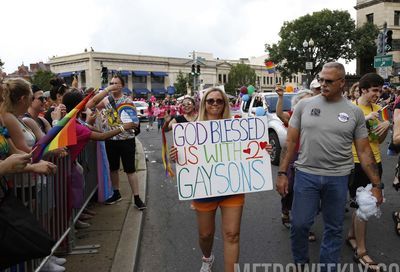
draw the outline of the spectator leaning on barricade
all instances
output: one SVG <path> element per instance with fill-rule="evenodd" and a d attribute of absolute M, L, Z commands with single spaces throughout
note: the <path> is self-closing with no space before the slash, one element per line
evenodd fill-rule
<path fill-rule="evenodd" d="M 104 203 L 109 204 L 114 204 L 122 199 L 119 189 L 119 177 L 120 159 L 122 159 L 123 167 L 128 179 L 134 198 L 134 206 L 140 210 L 146 209 L 146 206 L 139 196 L 138 178 L 136 173 L 135 162 L 135 153 L 136 149 L 135 138 L 135 134 L 140 132 L 140 124 L 134 126 L 134 130 L 131 129 L 124 131 L 120 134 L 106 141 L 106 149 L 110 167 L 112 184 L 114 191 L 113 195 Z M 105 131 L 115 130 L 117 128 L 121 128 L 122 122 L 117 109 L 120 104 L 128 104 L 134 106 L 131 98 L 124 95 L 122 92 L 125 83 L 122 77 L 117 75 L 112 78 L 109 86 L 101 92 L 93 97 L 87 104 L 87 108 L 91 108 L 96 107 L 104 110 L 107 120 L 103 120 L 104 128 Z"/>
<path fill-rule="evenodd" d="M 382 194 L 378 169 L 369 144 L 364 115 L 361 110 L 342 96 L 342 92 L 345 85 L 345 70 L 343 64 L 332 62 L 324 65 L 318 79 L 321 85 L 321 95 L 300 101 L 297 105 L 289 122 L 286 144 L 282 151 L 276 186 L 279 193 L 284 197 L 288 192 L 288 179 L 287 175 L 288 167 L 296 152 L 296 147 L 300 139 L 299 157 L 295 163 L 296 170 L 292 211 L 291 245 L 294 262 L 299 266 L 301 271 L 310 261 L 308 249 L 308 234 L 315 217 L 320 208 L 324 221 L 324 231 L 320 251 L 320 260 L 321 272 L 327 271 L 328 263 L 332 272 L 337 270 L 335 266 L 340 263 L 340 255 L 343 239 L 342 234 L 348 183 L 348 177 L 353 167 L 352 142 L 354 142 L 362 167 L 371 181 L 376 187 L 372 189 L 372 193 L 377 199 L 378 204 L 382 203 Z"/>
<path fill-rule="evenodd" d="M 387 120 L 379 120 L 380 114 L 377 112 L 382 108 L 376 104 L 380 96 L 384 82 L 383 78 L 374 73 L 368 73 L 361 78 L 359 82 L 359 87 L 362 95 L 352 103 L 361 109 L 364 115 L 368 130 L 368 134 L 369 144 L 371 148 L 377 165 L 380 178 L 383 172 L 379 144 L 385 140 L 391 123 Z M 352 217 L 352 222 L 347 235 L 346 241 L 349 246 L 351 246 L 354 252 L 354 259 L 370 270 L 375 271 L 379 270 L 376 262 L 373 261 L 367 253 L 366 244 L 366 230 L 367 222 L 357 216 L 354 210 Z M 354 160 L 354 168 L 349 178 L 349 189 L 351 200 L 350 206 L 354 208 L 358 208 L 358 204 L 356 201 L 356 192 L 358 187 L 366 187 L 371 181 L 362 167 L 354 144 L 352 148 Z"/>
<path fill-rule="evenodd" d="M 52 87 L 50 91 L 50 99 L 52 100 L 52 104 L 45 114 L 45 119 L 53 126 L 52 122 L 54 121 L 55 122 L 61 119 L 59 114 L 54 115 L 53 111 L 57 111 L 61 112 L 61 117 L 66 114 L 65 113 L 65 108 L 63 104 L 62 106 L 62 98 L 65 93 L 69 91 L 69 87 L 65 84 L 64 80 L 61 78 L 56 77 L 50 80 L 50 85 L 52 85 Z"/>
<path fill-rule="evenodd" d="M 34 133 L 37 139 L 39 139 L 51 129 L 51 125 L 45 118 L 39 115 L 44 114 L 45 108 L 45 104 L 48 98 L 44 96 L 44 92 L 38 87 L 36 85 L 32 85 L 32 89 L 33 95 L 32 101 L 27 111 L 24 115 L 23 121 Z"/>

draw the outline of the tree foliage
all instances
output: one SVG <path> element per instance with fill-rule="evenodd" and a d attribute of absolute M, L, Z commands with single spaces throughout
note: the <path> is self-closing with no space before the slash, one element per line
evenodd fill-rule
<path fill-rule="evenodd" d="M 236 90 L 242 86 L 255 85 L 256 81 L 256 75 L 255 70 L 250 67 L 249 65 L 245 64 L 235 64 L 231 69 L 228 75 L 228 81 L 226 85 L 225 86 L 225 91 L 233 95 L 236 95 Z"/>
<path fill-rule="evenodd" d="M 174 84 L 174 86 L 176 90 L 176 95 L 185 95 L 187 92 L 187 87 L 192 88 L 193 84 L 193 76 L 190 74 L 185 74 L 181 72 L 180 70 L 177 76 L 176 81 Z"/>
<path fill-rule="evenodd" d="M 32 76 L 31 82 L 36 85 L 40 87 L 42 90 L 46 91 L 51 89 L 50 80 L 51 79 L 55 77 L 55 76 L 56 75 L 49 71 L 39 70 Z"/>
<path fill-rule="evenodd" d="M 340 58 L 349 61 L 356 57 L 356 52 L 354 44 L 354 38 L 355 24 L 347 11 L 332 10 L 324 9 L 324 10 L 303 16 L 290 22 L 285 22 L 279 33 L 281 39 L 277 44 L 267 45 L 267 50 L 269 54 L 270 60 L 278 64 L 277 68 L 285 79 L 298 72 L 307 73 L 305 64 L 308 60 L 313 63 L 313 68 L 310 72 L 313 77 L 320 71 L 325 63 L 338 60 Z M 311 39 L 314 41 L 314 45 L 307 48 L 303 48 L 303 42 Z"/>
<path fill-rule="evenodd" d="M 0 59 L 0 72 L 2 70 L 5 63 L 1 61 L 3 60 Z"/>

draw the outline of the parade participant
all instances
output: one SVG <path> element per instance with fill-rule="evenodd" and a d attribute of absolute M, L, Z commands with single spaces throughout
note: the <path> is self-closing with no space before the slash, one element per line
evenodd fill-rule
<path fill-rule="evenodd" d="M 106 148 L 111 174 L 111 179 L 114 192 L 112 196 L 106 201 L 106 204 L 114 204 L 122 199 L 119 189 L 119 177 L 120 159 L 122 159 L 123 167 L 128 179 L 134 198 L 134 204 L 137 209 L 142 210 L 146 208 L 146 206 L 140 198 L 139 195 L 138 179 L 135 166 L 135 150 L 136 152 L 135 133 L 139 132 L 140 128 L 137 124 L 133 130 L 126 130 L 106 141 Z M 97 107 L 98 110 L 103 109 L 106 117 L 103 127 L 105 131 L 110 131 L 121 127 L 122 123 L 117 110 L 118 106 L 122 104 L 131 104 L 133 108 L 134 105 L 131 99 L 123 94 L 122 90 L 125 84 L 124 80 L 121 76 L 117 75 L 111 79 L 110 85 L 101 92 L 88 101 L 87 108 Z"/>
<path fill-rule="evenodd" d="M 190 97 L 185 97 L 182 102 L 183 113 L 184 114 L 173 117 L 166 118 L 166 120 L 164 126 L 165 131 L 173 130 L 172 129 L 173 124 L 180 123 L 193 122 L 197 120 L 197 115 L 195 107 L 195 103 L 194 99 Z"/>
<path fill-rule="evenodd" d="M 319 80 L 315 79 L 311 82 L 310 87 L 310 89 L 313 93 L 314 97 L 316 95 L 319 95 L 321 92 L 321 84 L 317 81 Z"/>
<path fill-rule="evenodd" d="M 349 99 L 352 101 L 353 101 L 357 100 L 360 96 L 359 82 L 357 82 L 353 84 L 350 89 L 349 95 Z"/>
<path fill-rule="evenodd" d="M 396 103 L 395 106 L 393 117 L 393 143 L 396 145 L 400 145 L 400 103 Z M 395 232 L 399 237 L 400 235 L 400 210 L 392 212 L 392 217 L 394 221 L 394 226 Z M 397 178 L 393 184 L 394 188 L 398 191 L 399 187 L 400 188 L 398 180 L 399 180 L 400 176 L 399 171 L 396 171 Z M 400 164 L 400 156 L 398 160 L 398 164 L 397 168 Z"/>
<path fill-rule="evenodd" d="M 238 262 L 239 256 L 239 246 L 240 226 L 244 202 L 244 194 L 207 198 L 193 200 L 193 204 L 196 210 L 199 236 L 199 244 L 203 254 L 201 272 L 211 271 L 212 265 L 214 261 L 214 256 L 212 252 L 215 230 L 215 218 L 218 207 L 221 209 L 222 223 L 222 229 L 224 245 L 224 271 L 234 271 L 234 264 Z M 213 88 L 205 93 L 200 103 L 200 108 L 198 118 L 199 121 L 226 119 L 231 118 L 228 98 L 224 92 L 217 88 Z M 177 149 L 173 146 L 170 152 L 171 160 L 176 161 L 177 157 Z"/>
<path fill-rule="evenodd" d="M 361 78 L 358 86 L 361 91 L 361 96 L 353 102 L 363 111 L 369 132 L 369 143 L 375 158 L 378 168 L 380 178 L 383 174 L 379 144 L 383 142 L 387 135 L 390 125 L 390 121 L 378 121 L 379 111 L 381 107 L 375 103 L 379 98 L 384 82 L 383 78 L 374 73 L 368 73 Z M 371 259 L 367 253 L 366 244 L 366 230 L 367 222 L 356 216 L 356 211 L 354 211 L 352 217 L 352 222 L 348 232 L 346 241 L 352 248 L 355 252 L 355 260 L 370 270 L 375 271 L 379 271 L 378 264 Z M 350 206 L 354 208 L 359 208 L 355 200 L 357 188 L 366 186 L 371 183 L 366 173 L 361 166 L 359 158 L 354 145 L 352 146 L 354 161 L 354 169 L 349 178 L 349 190 L 352 201 Z"/>
<path fill-rule="evenodd" d="M 157 108 L 156 106 L 156 110 L 154 113 L 157 118 L 157 122 L 158 132 L 160 132 L 160 130 L 164 125 L 165 120 L 165 116 L 168 114 L 167 111 L 167 106 L 163 104 L 165 103 L 163 101 L 159 101 Z"/>
<path fill-rule="evenodd" d="M 300 101 L 297 105 L 289 122 L 286 144 L 282 151 L 276 186 L 278 192 L 284 197 L 288 192 L 288 179 L 287 175 L 288 167 L 296 152 L 296 146 L 300 140 L 299 158 L 295 162 L 296 171 L 292 212 L 291 245 L 294 261 L 301 270 L 310 261 L 308 249 L 308 234 L 317 212 L 321 210 L 324 222 L 324 231 L 320 251 L 320 257 L 321 271 L 327 271 L 328 264 L 336 265 L 340 263 L 339 259 L 343 239 L 342 235 L 347 191 L 348 177 L 353 167 L 353 160 L 351 146 L 354 141 L 361 165 L 374 186 L 372 193 L 376 198 L 378 204 L 382 203 L 382 192 L 380 188 L 381 183 L 377 166 L 369 144 L 365 120 L 362 111 L 342 96 L 342 92 L 345 85 L 345 70 L 343 64 L 332 62 L 324 65 L 318 79 L 321 86 L 321 95 Z M 332 271 L 336 271 L 336 267 L 330 267 Z"/>
<path fill-rule="evenodd" d="M 155 117 L 154 116 L 154 103 L 151 101 L 149 101 L 148 104 L 149 105 L 147 110 L 148 114 L 148 124 L 146 126 L 146 130 L 149 131 L 149 129 L 153 129 L 153 125 Z"/>
<path fill-rule="evenodd" d="M 297 93 L 292 99 L 291 104 L 291 111 L 287 112 L 283 112 L 283 98 L 284 90 L 277 86 L 276 91 L 278 98 L 276 108 L 276 113 L 278 117 L 284 124 L 286 128 L 289 123 L 290 118 L 293 113 L 293 110 L 296 104 L 301 100 L 312 96 L 313 92 L 309 90 L 302 90 Z M 290 228 L 290 212 L 292 207 L 293 197 L 293 189 L 294 179 L 295 173 L 294 162 L 297 158 L 298 154 L 296 154 L 294 159 L 290 164 L 288 172 L 288 182 L 289 180 L 288 194 L 281 198 L 281 203 L 282 205 L 281 210 L 282 214 L 281 215 L 282 223 L 286 228 Z M 309 241 L 311 242 L 316 241 L 316 236 L 311 230 L 309 233 Z M 299 147 L 297 146 L 297 152 Z"/>

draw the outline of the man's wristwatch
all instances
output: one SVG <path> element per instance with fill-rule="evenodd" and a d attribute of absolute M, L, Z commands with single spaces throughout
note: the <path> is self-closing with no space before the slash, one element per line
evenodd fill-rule
<path fill-rule="evenodd" d="M 372 184 L 372 187 L 380 189 L 384 189 L 384 184 L 381 182 L 382 183 Z"/>
<path fill-rule="evenodd" d="M 278 171 L 277 176 L 284 176 L 282 175 L 287 176 L 287 172 L 283 171 Z"/>

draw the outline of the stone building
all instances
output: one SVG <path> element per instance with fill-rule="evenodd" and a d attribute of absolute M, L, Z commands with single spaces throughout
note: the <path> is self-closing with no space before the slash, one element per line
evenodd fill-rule
<path fill-rule="evenodd" d="M 260 90 L 270 89 L 277 83 L 282 83 L 282 79 L 278 73 L 274 74 L 269 74 L 266 70 L 264 63 L 265 56 L 256 58 L 233 60 L 225 60 L 214 58 L 211 53 L 193 52 L 195 57 L 187 58 L 165 57 L 98 52 L 92 51 L 72 55 L 56 57 L 51 58 L 48 63 L 52 72 L 64 78 L 66 82 L 70 84 L 75 75 L 78 79 L 78 87 L 101 87 L 102 83 L 101 76 L 102 68 L 106 67 L 108 71 L 108 80 L 110 80 L 113 74 L 118 73 L 124 77 L 128 93 L 131 91 L 138 96 L 145 96 L 150 93 L 158 96 L 162 96 L 168 93 L 173 94 L 175 90 L 173 87 L 179 72 L 186 74 L 191 72 L 192 66 L 195 58 L 200 66 L 201 72 L 198 81 L 199 88 L 201 89 L 213 86 L 222 85 L 228 82 L 228 75 L 232 66 L 238 63 L 244 63 L 250 65 L 255 71 L 257 75 L 257 82 L 255 87 Z M 300 74 L 294 76 L 291 80 L 286 82 L 285 85 L 299 86 L 302 81 Z"/>
<path fill-rule="evenodd" d="M 361 27 L 364 23 L 369 22 L 374 23 L 382 32 L 385 22 L 387 23 L 387 29 L 393 31 L 392 50 L 386 54 L 393 55 L 393 59 L 394 63 L 393 67 L 390 67 L 384 71 L 378 71 L 381 75 L 386 73 L 389 77 L 393 77 L 393 80 L 398 81 L 398 75 L 400 75 L 400 0 L 357 0 L 355 8 L 357 12 L 357 27 Z M 357 63 L 357 74 L 364 74 L 365 72 L 369 72 L 366 66 L 371 65 L 371 60 L 360 59 Z"/>

